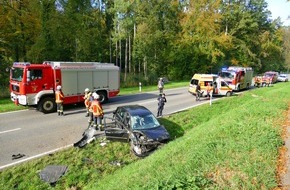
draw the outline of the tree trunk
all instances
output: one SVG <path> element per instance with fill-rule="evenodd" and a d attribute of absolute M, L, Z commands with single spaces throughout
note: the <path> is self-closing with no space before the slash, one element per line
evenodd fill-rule
<path fill-rule="evenodd" d="M 120 47 L 119 52 L 119 58 L 120 68 L 122 71 L 122 51 L 121 38 L 119 41 L 119 49 Z"/>
<path fill-rule="evenodd" d="M 128 54 L 129 62 L 128 60 L 129 68 L 129 73 L 131 73 L 131 37 L 129 34 L 129 50 Z"/>
<path fill-rule="evenodd" d="M 128 67 L 127 69 L 128 63 L 128 39 L 126 38 L 125 44 L 126 42 L 125 47 L 125 64 L 124 62 L 125 66 L 124 64 L 125 68 L 124 77 L 124 81 L 126 81 L 127 75 L 127 71 Z"/>

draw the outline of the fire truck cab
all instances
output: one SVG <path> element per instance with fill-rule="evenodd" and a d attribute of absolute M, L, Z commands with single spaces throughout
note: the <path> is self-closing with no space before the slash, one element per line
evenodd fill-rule
<path fill-rule="evenodd" d="M 98 93 L 101 99 L 99 99 L 102 103 L 106 102 L 109 98 L 116 96 L 120 90 L 120 79 L 119 68 L 113 64 L 93 62 L 45 62 L 42 64 L 32 64 L 27 62 L 13 63 L 10 73 L 10 86 L 11 100 L 18 104 L 26 106 L 37 106 L 38 110 L 47 113 L 53 112 L 56 110 L 55 95 L 55 90 L 58 85 L 62 85 L 62 90 L 65 96 L 64 104 L 72 104 L 82 102 L 84 101 L 83 97 L 85 88 L 87 88 Z"/>

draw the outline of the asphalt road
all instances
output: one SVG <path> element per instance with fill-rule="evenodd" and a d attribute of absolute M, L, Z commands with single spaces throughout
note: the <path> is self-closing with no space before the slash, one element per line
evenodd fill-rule
<path fill-rule="evenodd" d="M 68 109 L 64 108 L 65 116 L 57 116 L 56 113 L 48 114 L 44 114 L 33 109 L 27 110 L 0 114 L 0 170 L 16 164 L 42 156 L 71 146 L 76 142 L 81 139 L 82 134 L 88 125 L 88 119 L 85 115 L 85 111 L 84 106 L 79 106 Z M 107 103 L 103 105 L 105 116 L 110 116 L 117 106 L 132 104 L 137 104 L 145 106 L 156 115 L 157 109 L 157 103 L 158 91 L 146 93 L 141 93 L 133 95 L 123 96 L 118 96 L 112 99 Z M 188 93 L 188 87 L 182 87 L 184 88 L 169 89 L 164 91 L 166 95 L 167 101 L 162 115 L 166 115 L 186 109 L 190 108 L 202 103 L 209 103 L 209 100 L 203 100 L 197 103 L 194 96 Z M 17 159 L 13 159 L 13 155 L 19 155 L 26 155 Z"/>

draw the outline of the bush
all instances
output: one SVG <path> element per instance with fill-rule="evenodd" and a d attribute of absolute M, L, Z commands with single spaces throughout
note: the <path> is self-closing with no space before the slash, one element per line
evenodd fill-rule
<path fill-rule="evenodd" d="M 0 98 L 6 98 L 10 97 L 10 93 L 9 86 L 7 85 L 0 85 Z"/>
<path fill-rule="evenodd" d="M 127 74 L 126 81 L 124 81 L 124 73 L 121 73 L 121 85 L 119 85 L 123 88 L 128 87 L 134 87 L 139 85 L 139 82 L 141 82 L 143 86 L 152 85 L 156 84 L 156 86 L 158 81 L 158 77 L 157 75 L 153 73 L 154 74 L 148 74 L 147 78 L 142 74 Z"/>

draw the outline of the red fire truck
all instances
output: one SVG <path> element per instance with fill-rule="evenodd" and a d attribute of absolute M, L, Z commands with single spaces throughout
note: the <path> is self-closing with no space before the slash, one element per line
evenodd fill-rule
<path fill-rule="evenodd" d="M 253 75 L 253 71 L 251 67 L 243 67 L 235 66 L 231 66 L 226 69 L 224 69 L 220 72 L 220 76 L 226 81 L 233 90 L 238 91 L 242 90 L 243 89 L 247 89 L 252 85 Z"/>
<path fill-rule="evenodd" d="M 64 104 L 72 104 L 82 102 L 84 101 L 83 97 L 85 88 L 87 88 L 98 93 L 102 103 L 106 102 L 109 98 L 116 96 L 120 90 L 120 72 L 119 67 L 110 63 L 88 62 L 55 62 L 47 61 L 42 64 L 33 64 L 26 62 L 18 62 L 14 63 L 10 73 L 10 84 L 11 100 L 18 104 L 28 106 L 37 106 L 38 110 L 44 113 L 50 113 L 56 111 L 55 94 L 55 90 L 58 85 L 62 85 L 62 90 L 65 96 Z"/>

